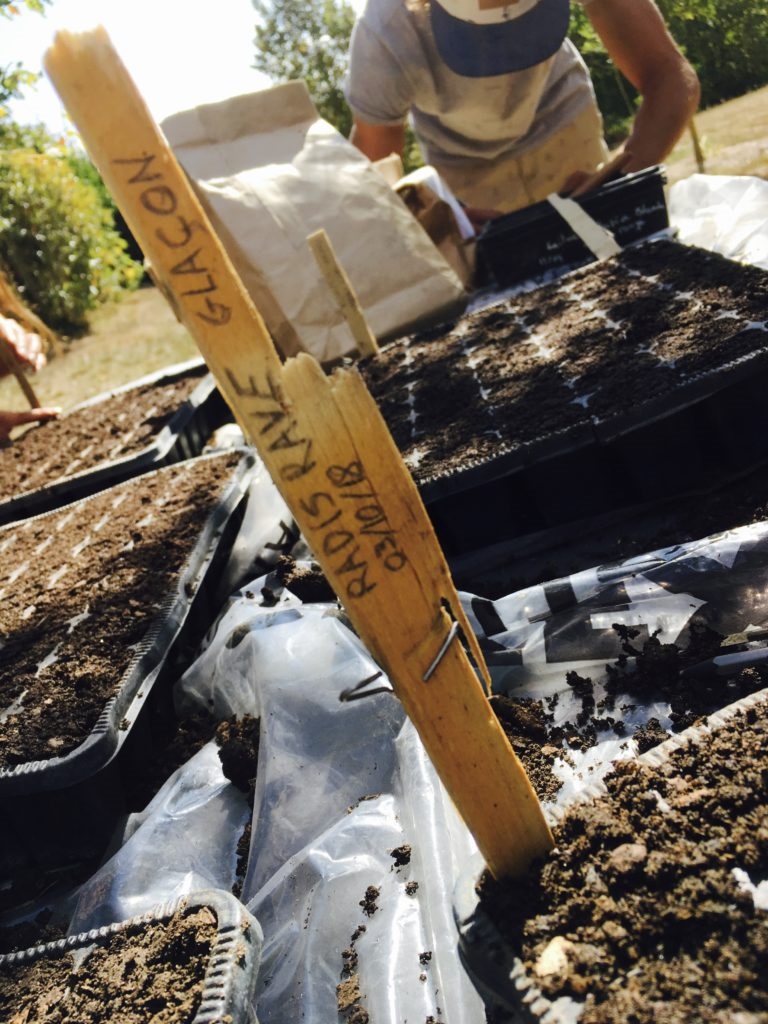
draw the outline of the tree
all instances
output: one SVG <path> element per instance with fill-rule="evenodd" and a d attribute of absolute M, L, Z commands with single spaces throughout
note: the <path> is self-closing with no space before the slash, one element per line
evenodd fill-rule
<path fill-rule="evenodd" d="M 20 63 L 17 62 L 0 68 L 0 117 L 4 114 L 2 104 L 11 99 L 19 98 L 24 87 L 33 84 L 39 76 L 24 69 Z M 22 9 L 12 0 L 0 0 L 0 16 L 7 19 L 18 15 Z M 23 0 L 24 6 L 28 9 L 43 14 L 45 4 L 50 3 L 50 0 Z"/>
<path fill-rule="evenodd" d="M 255 68 L 263 72 L 274 82 L 304 79 L 319 113 L 343 135 L 349 137 L 352 125 L 352 114 L 344 96 L 342 85 L 348 62 L 348 48 L 355 17 L 352 7 L 343 0 L 254 0 L 254 7 L 261 20 L 256 28 L 255 43 L 256 49 Z M 410 126 L 406 126 L 405 152 L 403 156 L 404 170 L 409 171 L 423 165 L 420 150 Z"/>
<path fill-rule="evenodd" d="M 674 39 L 698 73 L 702 89 L 701 107 L 705 108 L 768 84 L 768 0 L 681 0 L 656 0 Z M 572 3 L 570 36 L 588 65 L 604 120 L 608 142 L 615 145 L 625 135 L 636 108 L 637 94 L 612 63 L 581 6 Z"/>
<path fill-rule="evenodd" d="M 79 165 L 66 148 L 49 137 L 47 147 L 42 151 L 32 148 L 4 148 L 0 140 L 0 270 L 12 281 L 23 300 L 48 326 L 63 334 L 74 336 L 87 329 L 87 313 L 101 303 L 118 298 L 123 290 L 138 286 L 144 269 L 127 255 L 125 242 L 115 230 L 112 209 L 103 200 L 99 190 L 85 174 L 76 172 Z"/>
<path fill-rule="evenodd" d="M 115 227 L 116 208 L 95 168 L 86 157 L 52 136 L 43 125 L 25 126 L 15 123 L 1 104 L 20 95 L 23 87 L 39 78 L 18 64 L 0 69 L 0 270 L 32 311 L 50 327 L 64 334 L 75 335 L 87 329 L 87 313 L 102 302 L 120 297 L 123 290 L 138 286 L 144 274 L 143 267 L 126 252 L 127 244 Z M 24 9 L 42 14 L 50 0 L 19 0 L 23 7 L 11 0 L 0 0 L 0 18 L 13 18 Z"/>
<path fill-rule="evenodd" d="M 354 11 L 345 0 L 254 0 L 254 9 L 261 20 L 256 29 L 255 41 L 256 51 L 254 67 L 263 72 L 274 82 L 304 79 L 320 115 L 347 137 L 351 129 L 352 117 L 342 91 L 342 82 L 347 64 L 347 51 L 354 21 Z"/>
<path fill-rule="evenodd" d="M 702 88 L 702 107 L 707 107 L 756 89 L 768 82 L 768 0 L 677 0 L 656 0 L 671 32 L 699 74 Z"/>

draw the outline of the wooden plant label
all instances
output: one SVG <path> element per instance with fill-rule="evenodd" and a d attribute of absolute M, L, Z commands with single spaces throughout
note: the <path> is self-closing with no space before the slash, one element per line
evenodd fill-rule
<path fill-rule="evenodd" d="M 379 351 L 378 342 L 366 320 L 358 299 L 346 274 L 339 263 L 327 233 L 321 229 L 308 236 L 307 241 L 316 261 L 344 316 L 355 341 L 360 356 L 376 355 Z"/>
<path fill-rule="evenodd" d="M 362 639 L 390 679 L 455 805 L 464 819 L 494 875 L 520 873 L 553 842 L 536 796 L 491 708 L 482 684 L 458 636 L 445 646 L 455 621 L 486 683 L 487 674 L 477 642 L 463 612 L 426 511 L 374 401 L 356 370 L 337 371 L 327 378 L 313 357 L 303 354 L 284 364 L 185 176 L 102 28 L 84 34 L 58 33 L 44 64 L 115 200 L 197 344 L 249 441 L 255 446 Z"/>
<path fill-rule="evenodd" d="M 0 336 L 0 361 L 8 373 L 13 375 L 26 399 L 32 409 L 40 408 L 40 404 L 35 391 L 26 376 L 20 362 L 11 346 Z"/>

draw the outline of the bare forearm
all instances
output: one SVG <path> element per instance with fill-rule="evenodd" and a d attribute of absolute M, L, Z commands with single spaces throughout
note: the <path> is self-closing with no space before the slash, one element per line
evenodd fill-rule
<path fill-rule="evenodd" d="M 649 84 L 643 92 L 642 101 L 635 118 L 630 136 L 625 147 L 630 155 L 627 170 L 634 171 L 662 162 L 669 154 L 686 129 L 698 106 L 700 90 L 696 76 L 687 64 L 667 78 L 661 78 Z"/>
<path fill-rule="evenodd" d="M 669 33 L 654 0 L 593 0 L 586 9 L 591 21 L 616 66 L 640 93 L 642 100 L 626 147 L 631 160 L 626 169 L 637 170 L 659 162 L 666 157 L 682 134 L 698 106 L 700 89 L 696 73 L 682 54 Z"/>
<path fill-rule="evenodd" d="M 405 136 L 404 125 L 373 125 L 356 119 L 350 134 L 350 141 L 372 161 L 383 159 L 393 153 L 402 157 L 404 148 Z"/>

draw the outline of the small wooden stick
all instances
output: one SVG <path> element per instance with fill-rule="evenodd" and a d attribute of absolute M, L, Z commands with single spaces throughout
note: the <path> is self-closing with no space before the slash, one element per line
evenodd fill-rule
<path fill-rule="evenodd" d="M 705 159 L 704 152 L 696 123 L 693 115 L 689 121 L 688 125 L 692 143 L 698 173 L 702 174 L 706 172 Z"/>
<path fill-rule="evenodd" d="M 175 300 L 181 315 L 250 442 L 255 446 L 361 638 L 387 674 L 420 735 L 438 773 L 495 876 L 520 873 L 552 846 L 552 837 L 537 798 L 488 701 L 472 661 L 488 685 L 488 674 L 421 499 L 376 405 L 356 370 L 338 370 L 329 379 L 311 355 L 303 354 L 282 364 L 263 323 L 185 176 L 102 28 L 81 35 L 59 32 L 43 63 L 136 239 Z"/>
<path fill-rule="evenodd" d="M 32 409 L 40 408 L 40 403 L 32 386 L 28 380 L 10 344 L 3 339 L 0 339 L 0 362 L 2 362 L 8 372 L 14 375 L 24 395 Z"/>
<path fill-rule="evenodd" d="M 339 263 L 328 236 L 324 229 L 320 229 L 307 237 L 307 241 L 318 265 L 327 283 L 332 291 L 353 335 L 360 355 L 364 357 L 377 354 L 380 350 L 377 340 L 366 320 L 362 309 L 346 273 Z"/>

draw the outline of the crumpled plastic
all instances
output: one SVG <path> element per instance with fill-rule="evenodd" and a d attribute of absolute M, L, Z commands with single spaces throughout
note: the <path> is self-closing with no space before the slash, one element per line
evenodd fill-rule
<path fill-rule="evenodd" d="M 200 656 L 176 685 L 176 704 L 182 715 L 206 708 L 220 718 L 251 713 L 261 718 L 261 735 L 250 859 L 241 897 L 263 928 L 265 938 L 255 1006 L 262 1024 L 302 1021 L 323 1024 L 337 1017 L 337 986 L 342 979 L 343 949 L 357 953 L 356 980 L 361 1004 L 379 1024 L 433 1018 L 456 1024 L 471 1024 L 483 1018 L 482 1002 L 460 963 L 451 900 L 452 887 L 477 847 L 447 798 L 415 732 L 395 697 L 387 692 L 347 703 L 338 696 L 378 670 L 335 604 L 304 606 L 287 591 L 269 608 L 274 594 L 265 577 L 245 586 L 229 600 L 203 642 Z M 154 906 L 157 902 L 201 888 L 229 887 L 233 878 L 235 849 L 243 830 L 242 795 L 223 779 L 209 745 L 173 775 L 142 814 L 130 817 L 123 846 L 82 889 L 71 931 L 99 926 Z M 369 887 L 379 891 L 366 903 Z"/>
<path fill-rule="evenodd" d="M 674 184 L 669 189 L 668 207 L 671 225 L 676 228 L 681 242 L 715 251 L 728 258 L 768 269 L 768 181 L 752 176 L 694 174 Z"/>
<path fill-rule="evenodd" d="M 171 776 L 141 813 L 129 817 L 120 848 L 81 888 L 68 933 L 73 935 L 146 913 L 158 905 L 203 889 L 231 890 L 236 878 L 236 846 L 251 813 L 244 795 L 224 777 L 215 742 L 207 744 Z"/>
<path fill-rule="evenodd" d="M 477 872 L 477 847 L 449 801 L 413 727 L 394 696 L 385 692 L 347 703 L 339 699 L 378 668 L 334 604 L 308 605 L 275 585 L 275 573 L 251 582 L 230 597 L 202 643 L 200 655 L 175 686 L 180 715 L 206 709 L 219 718 L 248 714 L 260 717 L 261 734 L 249 862 L 241 898 L 264 929 L 264 942 L 255 1007 L 262 1024 L 326 1024 L 338 1015 L 337 990 L 347 963 L 355 976 L 349 992 L 378 1024 L 435 1018 L 450 1024 L 472 1024 L 483 1019 L 482 1001 L 461 964 L 452 912 L 454 889 Z M 694 615 L 725 635 L 768 623 L 768 521 L 546 582 L 493 601 L 468 594 L 459 595 L 484 650 L 496 691 L 537 698 L 558 693 L 557 723 L 574 719 L 581 703 L 564 681 L 569 668 L 595 677 L 620 651 L 613 623 L 641 628 L 641 639 L 657 631 L 661 641 L 684 643 Z M 82 889 L 72 931 L 91 928 L 138 913 L 166 899 L 202 888 L 229 888 L 234 877 L 235 850 L 248 814 L 243 796 L 223 778 L 211 744 L 175 773 L 142 813 L 129 818 L 122 847 Z M 554 765 L 564 784 L 556 802 L 561 805 L 603 776 L 614 758 L 634 756 L 634 741 L 610 736 L 585 752 L 574 751 Z M 633 700 L 624 717 L 635 725 L 654 717 L 669 725 L 665 704 Z"/>
<path fill-rule="evenodd" d="M 554 726 L 574 723 L 582 703 L 566 680 L 569 670 L 593 679 L 596 703 L 604 697 L 605 666 L 613 664 L 622 652 L 614 623 L 641 630 L 634 646 L 639 646 L 654 633 L 661 642 L 686 647 L 694 619 L 725 636 L 768 625 L 768 522 L 758 522 L 695 541 L 662 549 L 532 586 L 493 601 L 464 593 L 462 602 L 485 655 L 494 692 L 535 699 L 556 698 Z M 553 770 L 564 783 L 555 803 L 561 805 L 608 772 L 614 759 L 633 756 L 637 751 L 635 741 L 602 733 L 596 744 L 585 751 L 569 750 L 568 759 L 557 759 Z M 618 696 L 612 716 L 624 722 L 630 732 L 654 718 L 671 733 L 670 706 L 667 702 Z"/>

